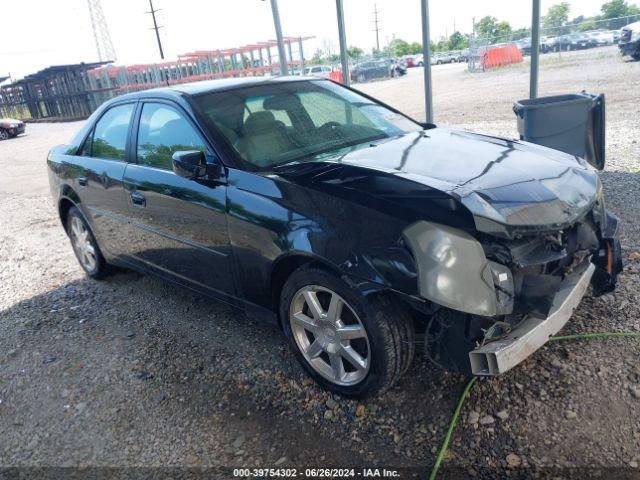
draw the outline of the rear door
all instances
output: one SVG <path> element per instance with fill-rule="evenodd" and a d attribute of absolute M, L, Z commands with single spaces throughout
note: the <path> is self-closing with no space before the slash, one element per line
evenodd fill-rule
<path fill-rule="evenodd" d="M 186 179 L 175 174 L 172 169 L 172 154 L 180 150 L 201 150 L 205 152 L 208 162 L 218 161 L 196 125 L 185 111 L 171 101 L 143 101 L 134 130 L 137 134 L 132 144 L 134 161 L 126 169 L 124 183 L 134 232 L 128 246 L 128 253 L 144 266 L 213 294 L 232 295 L 234 292 L 226 214 L 226 186 L 224 182 L 208 183 L 204 181 Z"/>
<path fill-rule="evenodd" d="M 79 152 L 78 158 L 69 161 L 75 164 L 68 169 L 74 175 L 73 186 L 81 201 L 80 206 L 96 234 L 101 249 L 112 256 L 120 255 L 122 246 L 122 229 L 127 222 L 128 208 L 122 181 L 129 152 L 128 145 L 131 123 L 137 102 L 129 102 L 114 105 L 107 109 L 98 119 L 86 138 Z"/>

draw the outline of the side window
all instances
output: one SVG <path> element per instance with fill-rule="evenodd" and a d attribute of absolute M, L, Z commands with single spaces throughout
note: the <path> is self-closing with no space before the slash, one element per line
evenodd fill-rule
<path fill-rule="evenodd" d="M 137 149 L 137 155 L 138 163 L 168 170 L 172 170 L 172 156 L 176 151 L 185 150 L 197 150 L 206 151 L 205 143 L 188 121 L 178 110 L 165 104 L 155 103 L 145 103 L 142 110 L 138 134 Z"/>
<path fill-rule="evenodd" d="M 132 115 L 135 104 L 127 104 L 113 107 L 106 112 L 95 125 L 92 141 L 88 138 L 83 149 L 83 154 L 88 155 L 85 151 L 88 145 L 91 151 L 91 156 L 93 157 L 124 161 L 127 136 Z"/>

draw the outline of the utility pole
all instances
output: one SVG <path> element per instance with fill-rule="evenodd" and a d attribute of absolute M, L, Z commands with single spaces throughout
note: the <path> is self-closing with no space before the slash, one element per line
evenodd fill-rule
<path fill-rule="evenodd" d="M 158 26 L 157 23 L 155 13 L 161 10 L 159 9 L 154 9 L 153 5 L 152 0 L 149 0 L 150 10 L 150 11 L 145 13 L 149 13 L 152 15 L 154 27 L 153 28 L 155 31 L 161 59 L 165 60 L 164 59 L 164 55 L 160 37 L 159 33 L 159 29 L 163 27 L 162 26 Z"/>
<path fill-rule="evenodd" d="M 280 74 L 284 76 L 288 74 L 286 53 L 285 52 L 279 13 L 278 9 L 277 0 L 271 0 L 271 5 L 272 13 L 276 35 L 279 59 L 280 69 Z"/>
<path fill-rule="evenodd" d="M 540 22 L 540 0 L 533 0 L 532 5 L 532 26 L 531 45 L 530 78 L 530 98 L 533 99 L 537 97 L 538 91 L 538 81 L 539 59 L 539 48 L 540 36 L 539 32 Z"/>
<path fill-rule="evenodd" d="M 379 39 L 379 31 L 380 31 L 378 15 L 379 11 L 377 9 L 377 4 L 374 3 L 374 22 L 373 20 L 374 26 L 374 30 L 376 34 L 376 50 L 378 51 L 380 50 Z"/>
<path fill-rule="evenodd" d="M 430 61 L 431 57 L 430 48 L 430 36 L 429 13 L 429 5 L 428 0 L 421 0 L 422 33 L 423 51 L 424 86 L 425 96 L 425 103 L 426 123 L 433 123 L 432 83 L 431 74 L 431 68 Z"/>
<path fill-rule="evenodd" d="M 336 0 L 336 8 L 337 18 L 341 60 L 343 79 L 343 85 L 350 86 L 350 77 L 348 61 L 347 46 L 345 30 L 343 7 L 343 0 Z"/>

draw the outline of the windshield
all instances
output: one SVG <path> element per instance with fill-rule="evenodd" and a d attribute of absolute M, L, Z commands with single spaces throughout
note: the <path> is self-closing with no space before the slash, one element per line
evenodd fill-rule
<path fill-rule="evenodd" d="M 298 81 L 266 84 L 201 95 L 194 99 L 208 119 L 241 158 L 255 169 L 268 170 L 276 166 L 296 162 L 305 162 L 345 153 L 345 149 L 361 148 L 373 142 L 423 129 L 420 125 L 397 113 L 332 82 L 321 81 Z"/>

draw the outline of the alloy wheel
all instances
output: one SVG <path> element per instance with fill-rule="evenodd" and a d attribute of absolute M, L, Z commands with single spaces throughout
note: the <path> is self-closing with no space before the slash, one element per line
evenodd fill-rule
<path fill-rule="evenodd" d="M 0 140 L 5 140 L 9 138 L 9 135 L 7 131 L 3 129 L 0 129 Z"/>
<path fill-rule="evenodd" d="M 294 339 L 306 362 L 320 375 L 336 385 L 345 386 L 353 385 L 362 381 L 368 373 L 371 365 L 371 351 L 366 330 L 360 319 L 351 306 L 336 292 L 318 285 L 309 285 L 299 290 L 292 299 L 289 311 L 289 320 Z"/>
<path fill-rule="evenodd" d="M 82 220 L 76 216 L 71 217 L 70 233 L 71 241 L 79 261 L 85 270 L 91 272 L 96 268 L 97 264 L 96 249 L 91 236 L 87 228 Z"/>

